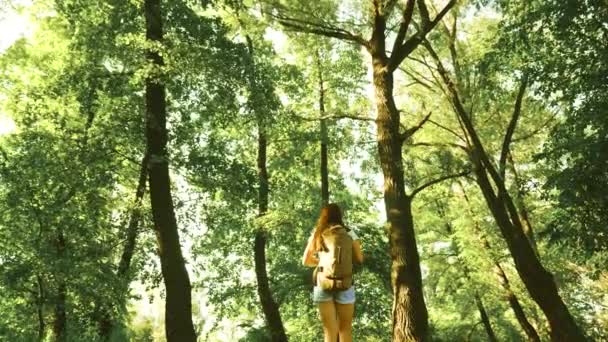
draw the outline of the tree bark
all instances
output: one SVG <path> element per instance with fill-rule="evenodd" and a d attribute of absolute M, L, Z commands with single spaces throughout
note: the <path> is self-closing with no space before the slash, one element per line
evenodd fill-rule
<path fill-rule="evenodd" d="M 151 204 L 155 230 L 157 237 L 161 266 L 166 292 L 165 315 L 165 327 L 167 342 L 193 342 L 197 340 L 192 320 L 191 295 L 191 285 L 182 254 L 171 192 L 167 146 L 168 134 L 166 124 L 167 117 L 166 109 L 165 88 L 162 80 L 148 76 L 145 81 L 146 127 L 147 149 L 150 153 L 148 167 Z M 145 0 L 144 5 L 147 41 L 161 43 L 163 37 L 161 7 L 160 0 Z M 152 63 L 154 67 L 159 68 L 163 65 L 163 59 L 157 51 L 151 50 L 147 52 L 147 60 Z"/>
<path fill-rule="evenodd" d="M 272 342 L 287 342 L 287 337 L 280 314 L 279 308 L 272 295 L 268 278 L 265 250 L 267 241 L 267 235 L 263 227 L 259 227 L 256 231 L 254 241 L 254 260 L 257 283 L 257 290 L 267 326 L 270 332 Z M 257 118 L 258 132 L 258 141 L 257 164 L 259 187 L 258 198 L 258 218 L 266 215 L 268 211 L 269 195 L 269 178 L 267 168 L 267 142 L 265 122 L 260 112 L 260 108 L 254 107 L 252 109 Z M 249 52 L 250 63 L 249 86 L 252 93 L 256 90 L 256 83 L 254 53 L 253 40 L 248 36 L 246 36 Z"/>
<path fill-rule="evenodd" d="M 526 335 L 529 341 L 534 342 L 540 342 L 540 338 L 535 328 L 529 321 L 521 305 L 519 300 L 511 288 L 508 278 L 498 260 L 493 260 L 494 266 L 494 272 L 502 289 L 504 290 L 505 296 L 520 326 Z M 475 233 L 481 237 L 482 246 L 488 251 L 493 251 L 492 247 L 482 233 L 478 222 L 475 220 Z M 469 208 L 469 212 L 473 218 L 474 217 L 474 213 L 471 208 L 469 199 L 463 185 L 460 184 L 464 198 Z"/>
<path fill-rule="evenodd" d="M 320 123 L 321 135 L 321 171 L 320 169 L 321 177 L 321 194 L 322 204 L 325 205 L 329 203 L 329 182 L 328 159 L 328 142 L 327 123 L 326 119 L 322 119 Z"/>
<path fill-rule="evenodd" d="M 396 342 L 407 341 L 426 341 L 428 337 L 428 314 L 424 300 L 419 257 L 415 236 L 413 216 L 411 206 L 411 198 L 406 195 L 405 188 L 402 155 L 402 140 L 399 133 L 400 123 L 400 116 L 395 104 L 393 94 L 393 73 L 389 70 L 388 59 L 385 52 L 384 32 L 385 24 L 382 18 L 376 18 L 376 28 L 371 42 L 372 46 L 371 51 L 373 66 L 373 81 L 377 114 L 377 143 L 380 162 L 384 178 L 384 200 L 389 228 L 389 240 L 391 260 L 391 279 L 394 297 L 392 311 L 393 320 L 392 331 L 392 340 Z"/>
<path fill-rule="evenodd" d="M 512 222 L 505 208 L 504 195 L 496 195 L 486 174 L 479 161 L 475 168 L 478 184 L 509 248 L 517 270 L 533 300 L 537 303 L 547 318 L 551 329 L 551 341 L 582 341 L 586 340 L 558 293 L 552 274 L 545 269 L 540 262 L 521 226 L 517 226 Z"/>
<path fill-rule="evenodd" d="M 321 147 L 321 164 L 320 168 L 321 178 L 321 193 L 322 205 L 325 205 L 329 203 L 329 184 L 328 161 L 328 138 L 327 121 L 325 118 L 325 92 L 323 76 L 323 70 L 319 52 L 317 49 L 316 57 L 318 77 L 319 95 L 319 113 L 321 118 L 320 123 Z"/>
<path fill-rule="evenodd" d="M 255 268 L 257 280 L 257 290 L 260 300 L 267 325 L 270 331 L 271 340 L 278 342 L 287 341 L 287 337 L 282 322 L 278 306 L 272 296 L 266 270 L 265 248 L 267 240 L 265 231 L 260 230 L 256 232 L 254 243 L 254 248 Z"/>
<path fill-rule="evenodd" d="M 320 164 L 321 186 L 321 203 L 323 207 L 329 203 L 329 182 L 328 159 L 328 136 L 327 119 L 325 119 L 325 93 L 322 64 L 320 55 L 317 49 L 316 54 L 317 69 L 318 75 L 319 97 L 319 114 L 322 119 L 320 121 Z M 339 335 L 337 341 L 341 341 Z"/>

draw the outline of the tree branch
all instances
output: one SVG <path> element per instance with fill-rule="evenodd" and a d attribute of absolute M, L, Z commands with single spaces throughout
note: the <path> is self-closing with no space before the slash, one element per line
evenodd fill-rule
<path fill-rule="evenodd" d="M 417 2 L 421 20 L 422 27 L 423 31 L 429 32 L 430 30 L 431 21 L 428 9 L 424 0 L 418 0 Z"/>
<path fill-rule="evenodd" d="M 400 136 L 401 140 L 405 141 L 412 137 L 418 130 L 422 128 L 425 123 L 429 120 L 431 115 L 432 115 L 432 112 L 429 112 L 417 125 L 405 130 Z"/>
<path fill-rule="evenodd" d="M 418 0 L 419 9 L 423 22 L 422 28 L 418 31 L 404 43 L 396 48 L 393 49 L 393 52 L 390 57 L 389 66 L 389 70 L 393 71 L 401 64 L 403 60 L 411 54 L 416 48 L 419 45 L 426 39 L 426 35 L 437 25 L 447 13 L 456 3 L 457 0 L 450 0 L 443 9 L 439 12 L 435 18 L 431 22 L 424 0 Z"/>
<path fill-rule="evenodd" d="M 524 74 L 522 79 L 516 99 L 514 107 L 512 116 L 510 121 L 503 141 L 499 162 L 499 171 L 502 178 L 504 179 L 505 174 L 506 170 L 506 163 L 507 157 L 512 139 L 514 133 L 517 125 L 518 120 L 521 114 L 521 109 L 523 98 L 527 85 L 528 79 L 526 74 Z"/>
<path fill-rule="evenodd" d="M 534 136 L 539 133 L 543 130 L 547 128 L 551 122 L 555 120 L 557 116 L 557 113 L 554 113 L 551 117 L 540 126 L 531 132 L 528 133 L 522 136 L 515 137 L 515 135 L 512 139 L 512 142 L 516 142 L 526 140 Z"/>
<path fill-rule="evenodd" d="M 427 89 L 428 90 L 437 93 L 437 90 L 432 87 L 431 84 L 433 84 L 437 87 L 441 87 L 439 85 L 435 84 L 433 80 L 429 80 L 424 77 L 424 75 L 415 75 L 414 72 L 401 67 L 398 69 L 403 72 L 414 81 Z"/>
<path fill-rule="evenodd" d="M 407 33 L 409 26 L 411 22 L 415 4 L 415 0 L 408 0 L 404 9 L 402 21 L 401 21 L 398 33 L 393 45 L 393 51 L 395 51 L 402 45 Z"/>
<path fill-rule="evenodd" d="M 387 1 L 382 10 L 382 14 L 386 16 L 390 15 L 390 14 L 396 5 L 399 0 L 390 0 L 388 1 Z"/>
<path fill-rule="evenodd" d="M 460 149 L 461 150 L 468 154 L 469 150 L 467 146 L 460 145 L 455 143 L 439 143 L 421 142 L 418 142 L 408 145 L 414 147 L 420 146 L 433 147 L 441 148 L 439 147 L 447 148 L 451 147 Z"/>
<path fill-rule="evenodd" d="M 465 142 L 467 141 L 456 132 L 455 131 L 432 120 L 429 120 L 430 123 L 452 134 L 462 141 Z"/>
<path fill-rule="evenodd" d="M 411 198 L 415 197 L 418 193 L 429 187 L 445 180 L 461 177 L 468 175 L 472 171 L 468 170 L 466 170 L 456 174 L 452 174 L 437 178 L 426 183 L 415 189 L 409 196 Z"/>
<path fill-rule="evenodd" d="M 309 33 L 356 43 L 362 46 L 369 47 L 369 42 L 359 35 L 350 32 L 346 30 L 327 23 L 317 22 L 289 17 L 278 14 L 270 14 L 268 15 L 277 20 L 283 26 L 297 32 Z"/>
<path fill-rule="evenodd" d="M 437 68 L 430 64 L 424 59 L 420 59 L 415 57 L 409 56 L 408 55 L 408 59 L 412 60 L 424 66 L 431 71 L 439 70 Z"/>
<path fill-rule="evenodd" d="M 429 31 L 435 27 L 443 18 L 454 5 L 456 4 L 457 0 L 450 0 L 446 5 L 437 15 L 434 20 L 430 23 L 430 27 Z"/>
<path fill-rule="evenodd" d="M 369 121 L 376 122 L 375 118 L 360 116 L 360 115 L 344 113 L 339 113 L 337 114 L 330 114 L 322 116 L 316 117 L 307 117 L 295 114 L 291 114 L 296 118 L 307 121 L 314 121 L 338 119 L 349 119 L 363 121 Z"/>

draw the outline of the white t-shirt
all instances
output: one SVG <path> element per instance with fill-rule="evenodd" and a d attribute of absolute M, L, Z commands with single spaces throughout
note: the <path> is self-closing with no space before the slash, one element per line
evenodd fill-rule
<path fill-rule="evenodd" d="M 353 241 L 359 240 L 359 238 L 357 234 L 356 234 L 352 228 L 348 231 L 348 233 L 351 237 Z"/>

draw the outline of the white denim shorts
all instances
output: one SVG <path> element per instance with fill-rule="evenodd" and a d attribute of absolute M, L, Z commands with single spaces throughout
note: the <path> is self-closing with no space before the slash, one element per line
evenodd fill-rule
<path fill-rule="evenodd" d="M 351 286 L 349 289 L 341 291 L 328 291 L 324 290 L 317 286 L 313 288 L 312 298 L 314 303 L 317 304 L 321 302 L 334 301 L 340 304 L 351 304 L 355 303 L 355 293 L 354 286 Z"/>

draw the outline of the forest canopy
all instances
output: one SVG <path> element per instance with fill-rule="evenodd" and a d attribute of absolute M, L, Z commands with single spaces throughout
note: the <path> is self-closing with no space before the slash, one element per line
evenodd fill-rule
<path fill-rule="evenodd" d="M 354 341 L 608 341 L 608 5 L 605 0 L 128 0 L 0 0 L 0 225 L 0 341 L 322 341 L 325 332 L 313 299 L 313 269 L 302 264 L 302 255 L 320 225 L 319 212 L 329 203 L 337 203 L 344 213 L 344 225 L 358 238 L 365 259 L 353 268 L 356 300 L 352 329 Z"/>

